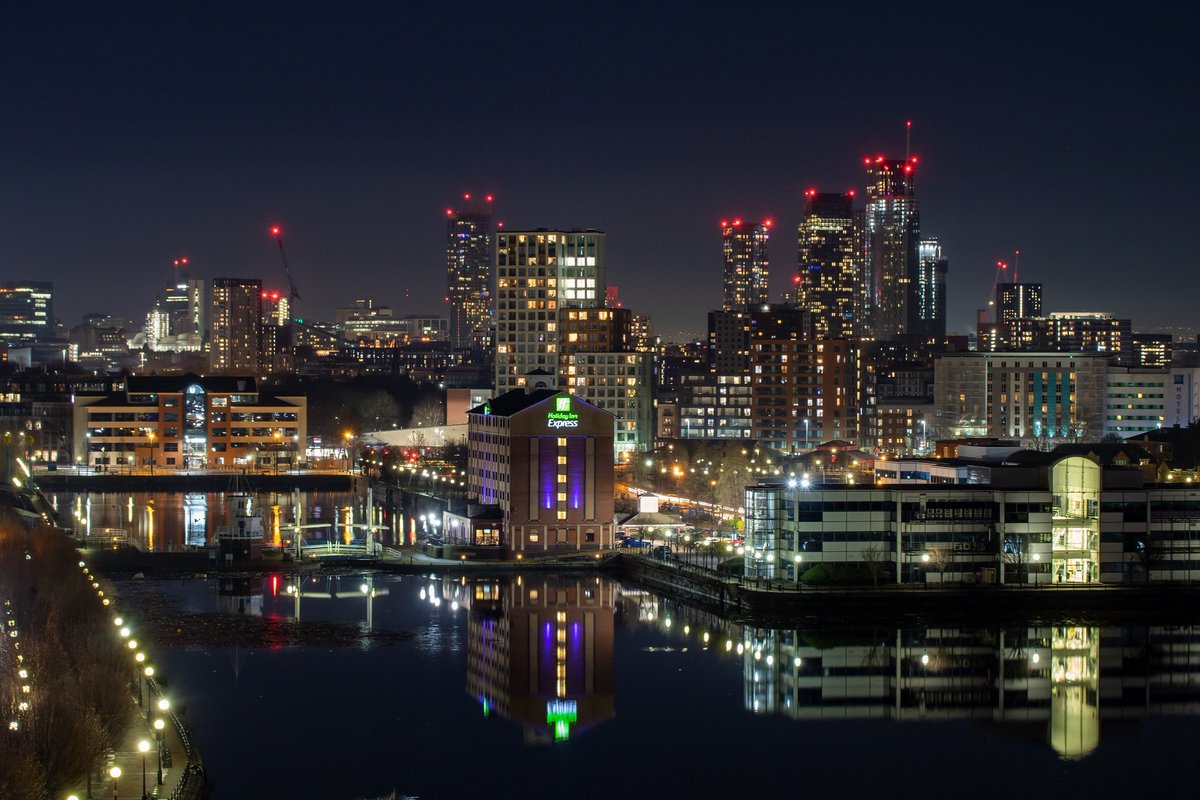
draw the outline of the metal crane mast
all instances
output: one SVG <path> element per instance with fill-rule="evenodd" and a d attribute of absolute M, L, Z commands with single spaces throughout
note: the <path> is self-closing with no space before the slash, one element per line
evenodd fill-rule
<path fill-rule="evenodd" d="M 273 226 L 270 230 L 271 234 L 274 236 L 278 246 L 289 287 L 289 297 L 291 301 L 299 300 L 301 297 L 294 280 L 289 266 L 284 245 L 281 234 L 281 228 L 278 226 Z"/>

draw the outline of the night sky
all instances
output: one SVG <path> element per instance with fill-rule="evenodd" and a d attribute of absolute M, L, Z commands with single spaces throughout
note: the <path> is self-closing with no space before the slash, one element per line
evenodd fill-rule
<path fill-rule="evenodd" d="M 281 223 L 306 318 L 332 318 L 334 309 L 368 295 L 403 312 L 445 312 L 444 210 L 464 191 L 493 192 L 506 227 L 597 227 L 608 232 L 609 277 L 627 307 L 651 313 L 663 337 L 700 332 L 721 295 L 721 217 L 772 215 L 772 299 L 778 299 L 795 268 L 795 233 L 805 189 L 863 191 L 865 154 L 904 154 L 904 121 L 912 119 L 923 233 L 941 237 L 951 262 L 949 328 L 966 333 L 989 293 L 997 262 L 1022 249 L 1021 277 L 1046 283 L 1047 310 L 1109 310 L 1133 317 L 1136 330 L 1197 323 L 1200 88 L 1194 17 L 1173 7 L 1129 6 L 1118 16 L 1093 3 L 1062 11 L 1016 4 L 833 3 L 739 4 L 435 3 L 280 4 L 232 3 L 6 4 L 0 37 L 0 279 L 50 279 L 56 283 L 56 313 L 69 326 L 93 310 L 140 319 L 171 278 L 171 259 L 187 254 L 198 277 L 262 277 L 270 287 L 284 288 L 282 269 L 267 227 Z"/>

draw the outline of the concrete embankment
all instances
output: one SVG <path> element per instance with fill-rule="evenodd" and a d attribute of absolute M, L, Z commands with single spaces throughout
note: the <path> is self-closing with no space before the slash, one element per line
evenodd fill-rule
<path fill-rule="evenodd" d="M 781 583 L 770 586 L 745 580 L 724 578 L 712 572 L 641 557 L 622 555 L 621 576 L 687 603 L 709 609 L 739 620 L 768 627 L 808 624 L 914 623 L 927 622 L 975 624 L 987 622 L 1034 621 L 1109 624 L 1136 624 L 1149 619 L 1156 624 L 1183 624 L 1200 620 L 1200 585 L 1169 583 L 1133 586 L 1046 587 L 1034 588 L 974 585 L 942 588 L 921 585 L 812 589 Z"/>

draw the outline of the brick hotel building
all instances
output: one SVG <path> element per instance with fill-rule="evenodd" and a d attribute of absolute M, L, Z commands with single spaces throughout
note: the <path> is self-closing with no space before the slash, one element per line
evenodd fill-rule
<path fill-rule="evenodd" d="M 503 522 L 499 545 L 507 552 L 538 554 L 611 548 L 613 544 L 614 496 L 613 459 L 615 416 L 565 392 L 545 389 L 528 392 L 517 388 L 468 411 L 469 433 L 468 495 L 481 507 L 497 506 Z M 463 540 L 453 544 L 474 545 L 479 542 Z"/>

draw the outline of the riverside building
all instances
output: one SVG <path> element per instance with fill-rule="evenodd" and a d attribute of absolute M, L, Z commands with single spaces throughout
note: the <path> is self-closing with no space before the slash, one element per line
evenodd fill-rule
<path fill-rule="evenodd" d="M 227 467 L 289 469 L 303 464 L 307 437 L 307 404 L 305 396 L 277 396 L 259 393 L 254 377 L 184 375 L 172 376 L 129 376 L 124 391 L 97 395 L 76 394 L 73 409 L 73 450 L 78 464 L 105 469 L 199 469 Z"/>
<path fill-rule="evenodd" d="M 746 532 L 745 575 L 756 578 L 794 580 L 812 569 L 851 571 L 868 583 L 1134 584 L 1149 581 L 1200 579 L 1200 489 L 1190 484 L 1150 483 L 1138 465 L 1102 467 L 1083 445 L 1067 445 L 1051 453 L 1024 452 L 1007 457 L 1008 466 L 996 466 L 986 471 L 987 484 L 909 483 L 857 487 L 810 484 L 807 479 L 768 480 L 746 488 Z"/>
<path fill-rule="evenodd" d="M 468 411 L 468 494 L 478 513 L 489 506 L 498 507 L 502 526 L 497 546 L 509 554 L 539 554 L 606 549 L 613 547 L 614 493 L 614 415 L 565 392 L 545 389 L 532 391 L 512 390 Z M 457 545 L 477 545 L 478 541 L 453 541 Z"/>

